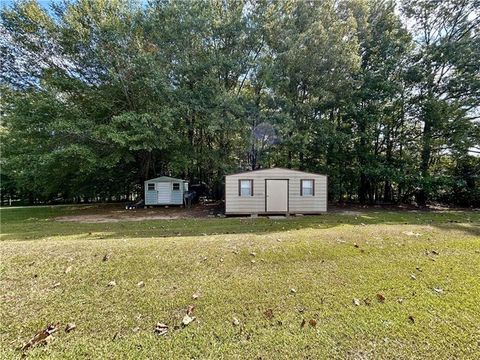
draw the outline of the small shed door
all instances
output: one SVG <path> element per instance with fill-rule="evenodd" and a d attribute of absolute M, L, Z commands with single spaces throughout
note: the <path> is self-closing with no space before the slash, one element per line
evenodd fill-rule
<path fill-rule="evenodd" d="M 266 212 L 288 212 L 288 180 L 272 180 L 266 179 Z"/>
<path fill-rule="evenodd" d="M 171 183 L 169 182 L 159 182 L 158 184 L 157 182 L 158 199 L 158 203 L 161 204 L 169 204 L 171 201 Z"/>

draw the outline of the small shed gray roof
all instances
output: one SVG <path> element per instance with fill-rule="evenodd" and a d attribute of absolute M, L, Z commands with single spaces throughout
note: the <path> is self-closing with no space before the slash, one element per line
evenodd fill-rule
<path fill-rule="evenodd" d="M 147 180 L 144 182 L 183 182 L 186 180 L 170 177 L 166 176 L 163 176 L 159 177 Z"/>

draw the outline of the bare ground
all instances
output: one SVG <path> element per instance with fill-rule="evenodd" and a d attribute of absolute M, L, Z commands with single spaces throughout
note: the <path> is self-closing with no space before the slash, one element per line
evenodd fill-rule
<path fill-rule="evenodd" d="M 56 221 L 65 222 L 92 223 L 113 223 L 127 221 L 163 220 L 183 219 L 194 218 L 204 218 L 213 217 L 218 212 L 215 205 L 195 205 L 190 208 L 185 208 L 177 206 L 159 207 L 148 209 L 140 209 L 128 210 L 116 208 L 110 208 L 100 213 L 75 215 L 62 216 L 54 218 Z"/>
<path fill-rule="evenodd" d="M 61 222 L 92 223 L 114 223 L 128 221 L 165 220 L 184 219 L 200 219 L 204 218 L 215 217 L 219 214 L 223 214 L 223 209 L 221 201 L 207 205 L 195 204 L 190 208 L 186 208 L 178 206 L 165 206 L 142 209 L 127 210 L 123 208 L 123 205 L 117 204 L 97 205 L 80 207 L 76 207 L 77 210 L 81 210 L 82 213 L 75 215 L 69 215 L 56 217 L 55 220 Z M 340 215 L 357 217 L 365 215 L 371 212 L 384 210 L 391 211 L 424 212 L 441 212 L 451 209 L 433 206 L 428 209 L 420 209 L 413 206 L 369 206 L 353 205 L 337 205 L 328 207 L 328 212 Z M 453 209 L 456 210 L 468 210 L 466 209 Z"/>

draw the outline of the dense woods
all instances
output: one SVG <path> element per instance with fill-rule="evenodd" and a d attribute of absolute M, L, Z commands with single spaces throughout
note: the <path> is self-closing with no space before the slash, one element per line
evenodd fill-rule
<path fill-rule="evenodd" d="M 82 0 L 53 3 L 49 6 L 28 0 L 1 9 L 0 42 L 1 70 L 1 181 L 2 199 L 9 197 L 34 202 L 124 199 L 140 193 L 143 180 L 164 174 L 185 178 L 192 183 L 207 183 L 215 196 L 220 197 L 224 175 L 236 171 L 277 166 L 316 172 L 329 175 L 329 201 L 357 201 L 363 203 L 413 203 L 424 205 L 432 201 L 463 206 L 480 206 L 480 0 L 408 0 L 401 2 L 382 0 L 269 1 L 167 1 Z"/>

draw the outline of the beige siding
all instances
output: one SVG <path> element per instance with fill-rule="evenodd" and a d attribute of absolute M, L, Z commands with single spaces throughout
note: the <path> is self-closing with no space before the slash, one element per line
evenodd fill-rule
<path fill-rule="evenodd" d="M 226 176 L 225 187 L 226 214 L 238 214 L 265 213 L 265 179 L 289 179 L 289 213 L 312 213 L 325 212 L 327 209 L 327 176 L 286 169 L 274 168 L 272 169 L 261 170 Z M 238 181 L 241 179 L 253 179 L 253 185 L 254 195 L 250 197 L 240 197 L 238 194 Z M 300 196 L 300 179 L 311 179 L 315 180 L 315 192 L 314 196 Z"/>

